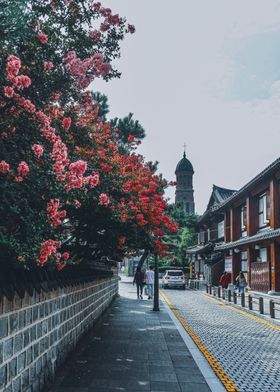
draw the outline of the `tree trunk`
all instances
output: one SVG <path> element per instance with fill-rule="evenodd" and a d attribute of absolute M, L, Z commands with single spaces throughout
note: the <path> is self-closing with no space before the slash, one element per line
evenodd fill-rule
<path fill-rule="evenodd" d="M 145 261 L 149 254 L 149 250 L 146 249 L 140 259 L 138 263 L 138 267 L 141 268 L 142 268 L 143 265 Z"/>

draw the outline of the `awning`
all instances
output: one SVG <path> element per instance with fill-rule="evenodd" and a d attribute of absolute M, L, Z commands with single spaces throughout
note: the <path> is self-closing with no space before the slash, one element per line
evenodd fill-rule
<path fill-rule="evenodd" d="M 272 239 L 278 237 L 280 237 L 280 229 L 266 229 L 262 231 L 261 231 L 253 236 L 241 238 L 238 240 L 226 243 L 216 244 L 214 251 L 230 249 L 243 245 L 265 240 Z"/>

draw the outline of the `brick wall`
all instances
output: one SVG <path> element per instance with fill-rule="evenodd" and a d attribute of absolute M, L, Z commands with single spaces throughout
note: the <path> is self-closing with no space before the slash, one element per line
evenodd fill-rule
<path fill-rule="evenodd" d="M 0 305 L 0 392 L 33 392 L 42 391 L 43 387 L 51 380 L 58 366 L 62 363 L 81 337 L 94 323 L 101 314 L 109 305 L 118 292 L 118 277 L 110 277 L 54 290 L 47 293 L 34 293 L 32 297 L 26 294 L 22 300 L 16 295 L 13 301 L 9 301 L 3 296 Z"/>

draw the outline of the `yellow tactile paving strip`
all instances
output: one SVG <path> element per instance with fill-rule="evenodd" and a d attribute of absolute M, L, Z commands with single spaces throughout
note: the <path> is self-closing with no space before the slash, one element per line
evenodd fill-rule
<path fill-rule="evenodd" d="M 197 335 L 193 331 L 189 326 L 184 318 L 180 314 L 176 308 L 168 298 L 164 295 L 162 291 L 160 291 L 161 296 L 165 301 L 173 313 L 180 322 L 186 331 L 191 337 L 199 349 L 205 357 L 209 364 L 228 392 L 239 392 L 239 389 L 235 385 L 231 379 L 223 369 L 214 357 L 208 350 Z M 232 309 L 236 310 L 235 308 Z"/>
<path fill-rule="evenodd" d="M 269 327 L 275 330 L 276 330 L 280 331 L 280 327 L 277 326 L 257 316 L 251 314 L 247 312 L 230 305 L 222 301 L 212 297 L 210 295 L 204 294 L 203 295 L 219 304 L 231 309 L 241 314 Z"/>

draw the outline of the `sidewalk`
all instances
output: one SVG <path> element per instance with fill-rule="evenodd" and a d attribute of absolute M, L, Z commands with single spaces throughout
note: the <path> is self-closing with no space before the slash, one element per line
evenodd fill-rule
<path fill-rule="evenodd" d="M 161 301 L 161 312 L 152 312 L 152 301 L 136 299 L 136 289 L 132 285 L 130 279 L 125 279 L 120 282 L 120 295 L 100 322 L 84 340 L 62 370 L 54 384 L 48 391 L 53 392 L 110 392 L 115 391 L 134 392 L 138 391 L 163 392 L 207 392 L 211 390 L 206 382 L 164 304 Z M 212 391 L 221 389 L 212 389 Z"/>

